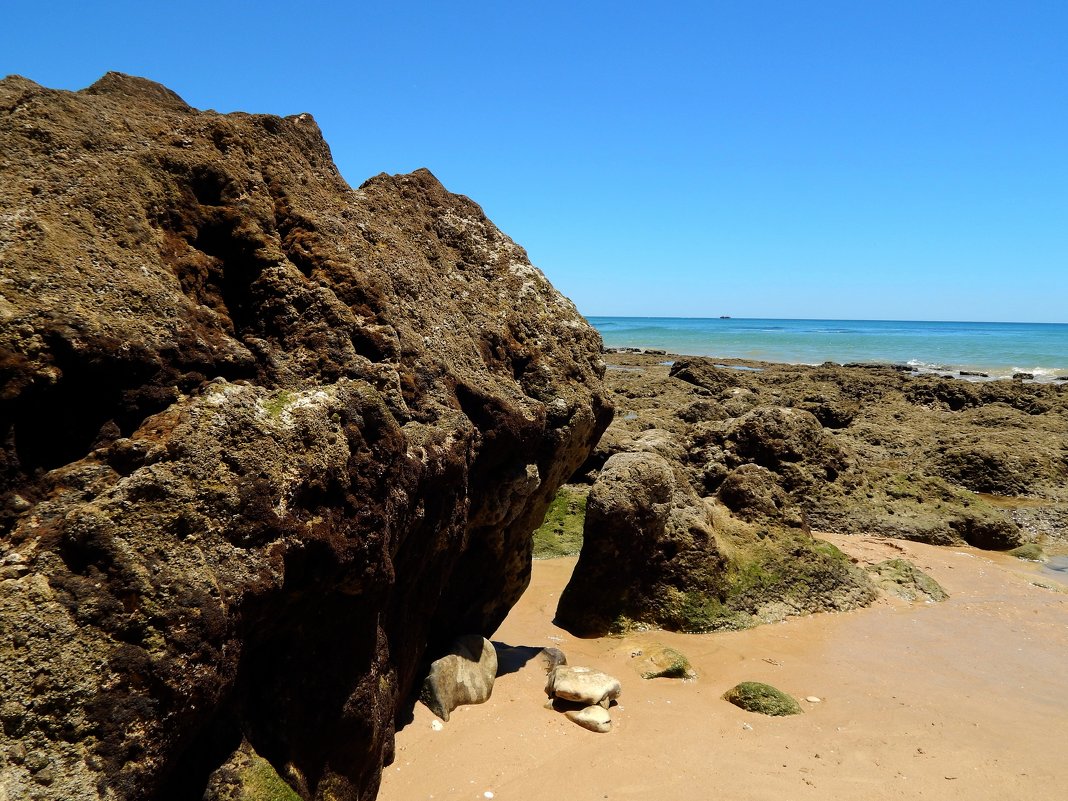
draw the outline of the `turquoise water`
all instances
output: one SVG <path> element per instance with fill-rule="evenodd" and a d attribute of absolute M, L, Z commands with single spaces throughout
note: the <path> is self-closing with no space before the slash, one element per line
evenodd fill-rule
<path fill-rule="evenodd" d="M 715 356 L 791 363 L 818 364 L 826 361 L 907 364 L 922 372 L 986 372 L 992 377 L 1010 377 L 1015 372 L 1032 372 L 1039 381 L 1068 375 L 1068 324 L 748 319 L 589 317 L 589 321 L 600 331 L 606 347 L 660 348 L 676 354 Z"/>

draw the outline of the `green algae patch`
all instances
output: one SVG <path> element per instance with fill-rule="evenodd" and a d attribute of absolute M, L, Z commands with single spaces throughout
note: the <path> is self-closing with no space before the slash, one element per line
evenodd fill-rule
<path fill-rule="evenodd" d="M 204 795 L 205 801 L 301 801 L 300 795 L 282 779 L 273 766 L 253 750 L 246 740 L 211 777 Z"/>
<path fill-rule="evenodd" d="M 587 500 L 589 492 L 588 488 L 569 485 L 565 485 L 559 489 L 547 511 L 543 524 L 533 532 L 533 557 L 537 559 L 553 558 L 577 555 L 582 547 Z"/>
<path fill-rule="evenodd" d="M 908 601 L 945 601 L 949 596 L 937 581 L 905 559 L 896 558 L 883 561 L 868 568 L 878 586 Z"/>
<path fill-rule="evenodd" d="M 772 716 L 784 716 L 800 714 L 802 710 L 798 702 L 791 696 L 770 685 L 759 682 L 743 682 L 724 693 L 723 699 L 747 711 Z"/>
<path fill-rule="evenodd" d="M 687 657 L 680 652 L 672 648 L 664 646 L 653 646 L 644 653 L 640 665 L 640 674 L 643 679 L 668 678 L 679 679 L 691 679 L 697 677 Z"/>
<path fill-rule="evenodd" d="M 287 407 L 291 405 L 296 400 L 296 396 L 287 390 L 281 390 L 262 401 L 262 406 L 266 413 L 273 419 L 278 420 Z"/>
<path fill-rule="evenodd" d="M 1029 543 L 1008 551 L 1009 555 L 1013 556 L 1019 559 L 1029 561 L 1044 562 L 1046 559 L 1043 549 L 1036 543 Z"/>
<path fill-rule="evenodd" d="M 760 529 L 756 541 L 743 537 L 733 538 L 726 563 L 719 598 L 703 598 L 703 604 L 693 597 L 687 599 L 686 607 L 692 630 L 703 630 L 744 628 L 794 615 L 826 611 L 842 611 L 867 605 L 875 599 L 876 593 L 868 577 L 854 566 L 849 558 L 832 544 L 789 529 Z"/>
<path fill-rule="evenodd" d="M 239 797 L 240 801 L 300 801 L 300 797 L 289 785 L 284 782 L 268 761 L 257 755 L 253 757 L 248 767 L 242 774 L 242 791 Z"/>

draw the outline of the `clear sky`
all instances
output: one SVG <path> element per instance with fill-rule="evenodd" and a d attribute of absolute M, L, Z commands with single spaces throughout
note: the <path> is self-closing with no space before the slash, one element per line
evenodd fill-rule
<path fill-rule="evenodd" d="M 1063 0 L 738 0 L 731 2 L 406 2 L 86 2 L 5 0 L 0 17 L 0 74 L 18 73 L 49 87 L 80 89 L 112 69 L 162 81 L 196 107 L 284 114 L 311 112 L 322 127 L 341 171 L 354 187 L 373 174 L 429 167 L 450 190 L 470 196 L 586 314 L 1047 321 L 1068 323 L 1068 3 Z"/>

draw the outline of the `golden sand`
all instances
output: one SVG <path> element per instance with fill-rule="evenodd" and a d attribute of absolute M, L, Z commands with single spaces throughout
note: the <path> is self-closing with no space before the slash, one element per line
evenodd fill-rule
<path fill-rule="evenodd" d="M 489 703 L 457 709 L 443 728 L 423 705 L 417 706 L 413 721 L 397 734 L 397 761 L 385 768 L 380 800 L 495 798 L 499 801 L 645 799 L 754 801 L 916 799 L 1064 801 L 1068 796 L 1068 589 L 1042 574 L 1039 567 L 995 553 L 870 538 L 826 536 L 863 563 L 901 556 L 932 574 L 952 596 L 940 604 L 912 604 L 886 597 L 867 610 L 796 618 L 746 631 L 691 635 L 652 631 L 617 637 L 580 640 L 551 624 L 557 601 L 574 565 L 574 558 L 535 562 L 531 585 L 493 639 L 509 645 L 560 647 L 571 664 L 587 665 L 614 675 L 624 683 L 620 704 L 612 709 L 613 730 L 606 735 L 585 731 L 544 706 L 544 671 L 535 659 L 517 671 L 499 677 Z M 742 680 L 765 681 L 799 698 L 806 713 L 791 718 L 770 718 L 737 709 L 720 698 L 725 691 Z M 633 653 L 657 643 L 686 653 L 699 675 L 694 681 L 640 679 Z"/>

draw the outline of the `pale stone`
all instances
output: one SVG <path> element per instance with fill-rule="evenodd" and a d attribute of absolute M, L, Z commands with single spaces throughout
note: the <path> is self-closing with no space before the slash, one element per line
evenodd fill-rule
<path fill-rule="evenodd" d="M 611 702 L 621 695 L 621 686 L 618 680 L 601 672 L 584 667 L 557 666 L 549 674 L 545 692 L 550 697 L 587 705 L 599 705 L 607 710 Z"/>
<path fill-rule="evenodd" d="M 578 710 L 571 710 L 564 713 L 566 717 L 586 729 L 599 733 L 607 733 L 611 728 L 611 719 L 607 709 L 598 705 L 592 705 Z"/>

